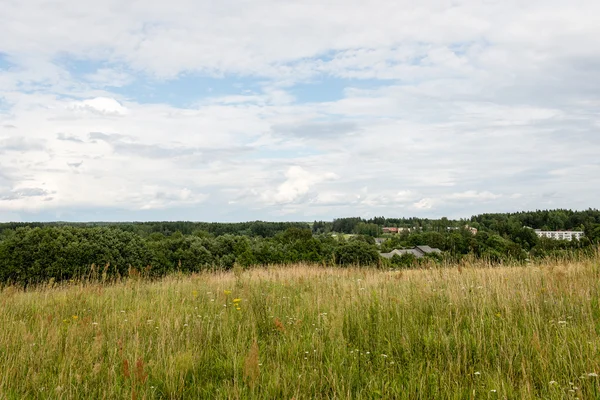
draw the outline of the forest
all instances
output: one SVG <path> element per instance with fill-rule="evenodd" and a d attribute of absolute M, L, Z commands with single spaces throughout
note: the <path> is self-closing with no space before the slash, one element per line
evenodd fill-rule
<path fill-rule="evenodd" d="M 238 223 L 168 222 L 115 223 L 0 223 L 0 283 L 32 284 L 51 280 L 60 281 L 93 274 L 106 278 L 134 273 L 158 276 L 177 271 L 187 273 L 208 270 L 226 270 L 237 266 L 244 268 L 255 266 L 307 262 L 330 266 L 374 266 L 382 268 L 409 268 L 424 264 L 453 262 L 465 257 L 483 259 L 495 264 L 511 262 L 524 263 L 534 258 L 568 256 L 596 251 L 600 238 L 600 210 L 591 209 L 583 211 L 553 210 L 498 214 L 483 214 L 460 220 L 408 218 L 340 218 L 332 221 L 296 222 L 265 222 L 261 221 Z M 435 255 L 422 260 L 407 258 L 382 259 L 378 253 L 418 245 L 427 245 L 443 250 L 442 256 Z M 539 238 L 533 229 L 554 230 L 582 230 L 586 235 L 581 240 L 567 241 Z M 400 234 L 384 234 L 382 227 L 406 227 Z M 478 229 L 476 235 L 470 228 Z"/>

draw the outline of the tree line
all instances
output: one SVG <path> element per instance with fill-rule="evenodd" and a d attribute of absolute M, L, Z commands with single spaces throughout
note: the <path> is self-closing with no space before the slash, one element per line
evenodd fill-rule
<path fill-rule="evenodd" d="M 107 276 L 124 275 L 132 271 L 142 271 L 151 276 L 161 276 L 172 271 L 195 272 L 208 269 L 229 269 L 237 265 L 243 267 L 304 262 L 319 263 L 325 266 L 343 265 L 376 265 L 382 267 L 411 267 L 421 262 L 410 257 L 382 259 L 378 253 L 420 245 L 427 245 L 443 250 L 443 256 L 434 256 L 425 262 L 455 261 L 467 256 L 481 258 L 497 263 L 509 261 L 524 262 L 528 259 L 593 251 L 600 240 L 600 212 L 596 210 L 577 211 L 563 210 L 540 211 L 508 214 L 484 214 L 462 220 L 405 218 L 391 219 L 380 217 L 364 219 L 358 217 L 337 219 L 329 222 L 317 221 L 311 224 L 299 222 L 265 222 L 261 221 L 237 223 L 165 222 L 122 223 L 0 223 L 0 282 L 30 283 L 69 279 L 87 274 L 92 270 Z M 580 241 L 560 241 L 538 237 L 533 229 L 584 229 L 586 236 Z M 407 227 L 399 234 L 381 234 L 384 226 Z M 476 235 L 466 226 L 478 228 Z M 382 242 L 377 246 L 376 237 Z"/>

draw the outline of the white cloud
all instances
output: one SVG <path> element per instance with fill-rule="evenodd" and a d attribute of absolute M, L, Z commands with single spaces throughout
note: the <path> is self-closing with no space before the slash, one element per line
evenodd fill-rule
<path fill-rule="evenodd" d="M 424 198 L 413 204 L 414 208 L 422 210 L 426 210 L 430 209 L 434 206 L 435 202 L 435 200 L 430 198 Z"/>
<path fill-rule="evenodd" d="M 88 111 L 101 114 L 108 115 L 124 115 L 128 113 L 128 109 L 123 106 L 116 100 L 112 98 L 99 97 L 90 99 L 75 103 L 71 107 L 76 110 Z"/>
<path fill-rule="evenodd" d="M 292 203 L 308 193 L 313 186 L 324 181 L 338 179 L 337 175 L 333 173 L 312 173 L 299 166 L 290 166 L 285 174 L 286 180 L 278 186 L 275 191 L 267 191 L 261 195 L 261 199 L 267 203 L 282 204 Z"/>
<path fill-rule="evenodd" d="M 445 214 L 465 216 L 479 212 L 552 206 L 586 208 L 597 203 L 599 182 L 600 26 L 596 21 L 600 8 L 598 1 L 477 1 L 436 2 L 335 0 L 322 2 L 259 0 L 245 3 L 180 0 L 139 3 L 56 0 L 50 8 L 41 0 L 23 2 L 8 0 L 0 16 L 0 126 L 0 216 L 35 210 L 74 210 L 82 207 L 157 211 L 190 207 L 195 214 L 183 217 L 211 219 L 301 218 L 305 216 Z M 23 188 L 47 196 L 16 195 Z M 239 79 L 240 90 L 231 90 L 231 78 Z"/>
<path fill-rule="evenodd" d="M 445 196 L 446 199 L 455 200 L 472 200 L 485 201 L 494 200 L 503 196 L 501 195 L 495 194 L 488 191 L 478 192 L 474 190 L 468 190 L 468 191 L 457 193 L 453 193 Z"/>

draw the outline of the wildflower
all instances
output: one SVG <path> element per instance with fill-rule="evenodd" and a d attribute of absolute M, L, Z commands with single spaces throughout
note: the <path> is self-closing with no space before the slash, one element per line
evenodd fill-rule
<path fill-rule="evenodd" d="M 237 303 L 236 304 L 241 302 L 243 300 L 240 298 L 235 298 L 234 300 L 233 298 L 233 303 Z"/>
<path fill-rule="evenodd" d="M 78 316 L 74 315 L 72 317 L 75 322 L 78 318 Z"/>
<path fill-rule="evenodd" d="M 587 376 L 590 377 L 598 377 L 598 374 L 594 372 L 590 372 L 592 373 L 588 373 Z"/>
<path fill-rule="evenodd" d="M 231 290 L 224 290 L 224 293 L 226 296 L 231 295 L 232 291 L 231 293 Z"/>
<path fill-rule="evenodd" d="M 495 314 L 497 315 L 496 316 L 500 318 L 501 317 L 501 313 L 499 312 Z"/>
<path fill-rule="evenodd" d="M 193 291 L 192 292 L 193 296 L 196 297 L 198 296 L 198 292 L 195 290 Z"/>
<path fill-rule="evenodd" d="M 563 320 L 559 320 L 558 323 L 560 325 L 566 325 L 567 323 L 567 321 Z"/>
<path fill-rule="evenodd" d="M 494 389 L 493 389 L 489 391 L 492 393 L 496 393 L 498 391 Z"/>
<path fill-rule="evenodd" d="M 382 357 L 386 358 L 389 357 L 385 354 L 381 354 Z"/>
<path fill-rule="evenodd" d="M 477 371 L 473 374 L 476 376 L 482 375 L 481 374 L 481 372 Z"/>
<path fill-rule="evenodd" d="M 236 310 L 241 311 L 241 308 L 240 307 L 236 307 Z"/>

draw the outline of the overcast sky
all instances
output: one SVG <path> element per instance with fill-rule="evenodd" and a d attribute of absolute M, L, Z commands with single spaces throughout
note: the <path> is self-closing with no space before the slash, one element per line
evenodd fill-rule
<path fill-rule="evenodd" d="M 600 205 L 600 2 L 596 0 L 436 0 L 313 0 L 293 1 L 267 0 L 238 1 L 174 0 L 127 1 L 119 0 L 1 0 L 0 25 L 0 221 L 39 220 L 196 220 L 213 221 L 330 219 L 345 216 L 388 216 L 465 217 L 479 213 L 565 207 L 579 210 Z"/>

